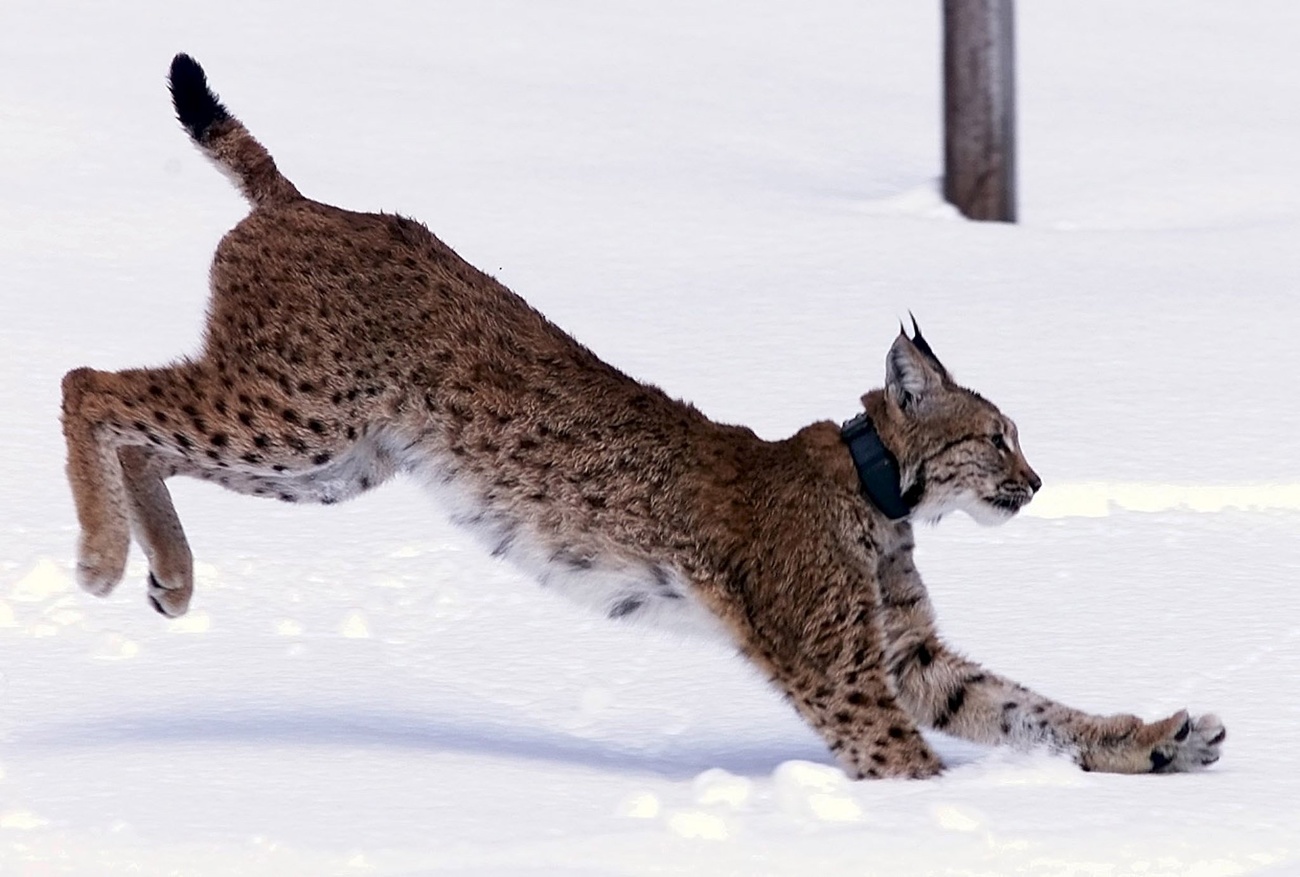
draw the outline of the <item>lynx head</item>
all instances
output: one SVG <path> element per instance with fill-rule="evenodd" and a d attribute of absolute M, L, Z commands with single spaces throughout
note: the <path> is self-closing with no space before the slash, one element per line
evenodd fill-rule
<path fill-rule="evenodd" d="M 1021 452 L 1016 425 L 983 397 L 958 385 L 932 351 L 913 319 L 913 338 L 901 330 L 886 358 L 886 388 L 863 397 L 882 439 L 898 459 L 903 494 L 917 519 L 937 520 L 949 511 L 964 510 L 980 523 L 991 525 L 1005 522 L 1030 501 L 1042 483 Z"/>

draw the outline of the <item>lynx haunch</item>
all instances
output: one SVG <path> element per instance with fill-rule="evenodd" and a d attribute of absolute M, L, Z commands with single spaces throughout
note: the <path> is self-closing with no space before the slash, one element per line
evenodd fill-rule
<path fill-rule="evenodd" d="M 1225 732 L 1217 717 L 1180 712 L 1150 724 L 1130 715 L 1094 716 L 1057 704 L 956 654 L 937 636 L 931 604 L 913 561 L 912 519 L 934 519 L 958 509 L 991 524 L 1012 517 L 1041 486 L 1019 447 L 1015 425 L 988 401 L 956 384 L 919 333 L 901 333 L 887 354 L 884 387 L 862 397 L 868 431 L 889 464 L 902 514 L 891 518 L 870 499 L 839 425 L 815 422 L 784 441 L 765 441 L 743 427 L 725 425 L 606 364 L 415 221 L 392 215 L 350 212 L 305 198 L 278 170 L 270 155 L 218 101 L 196 61 L 178 54 L 170 71 L 177 116 L 201 149 L 237 182 L 254 209 L 219 243 L 211 269 L 211 304 L 201 353 L 168 367 L 107 372 L 79 367 L 63 380 L 63 420 L 70 480 L 81 530 L 76 574 L 83 588 L 104 596 L 122 580 L 132 535 L 148 556 L 148 598 L 168 617 L 184 614 L 192 596 L 192 553 L 164 482 L 176 474 L 208 479 L 235 491 L 293 502 L 333 503 L 372 489 L 400 472 L 419 478 L 493 552 L 531 571 L 543 584 L 614 617 L 691 628 L 726 638 L 757 665 L 819 734 L 852 777 L 929 777 L 942 765 L 917 729 L 930 728 L 982 743 L 1041 746 L 1068 754 L 1086 769 L 1134 773 L 1196 770 L 1217 760 Z"/>

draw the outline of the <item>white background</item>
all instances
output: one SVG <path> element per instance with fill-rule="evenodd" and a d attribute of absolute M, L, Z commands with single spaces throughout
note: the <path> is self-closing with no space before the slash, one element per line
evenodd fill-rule
<path fill-rule="evenodd" d="M 1057 0 L 1018 4 L 1021 223 L 1015 226 L 964 223 L 940 202 L 939 4 L 889 2 L 195 3 L 6 0 L 0 34 L 0 874 L 437 875 L 1286 875 L 1300 873 L 1300 598 L 1294 590 L 1300 565 L 1300 247 L 1300 6 L 1280 0 Z M 169 58 L 183 49 L 204 63 L 214 87 L 307 195 L 346 207 L 411 214 L 618 367 L 773 439 L 816 419 L 846 419 L 882 376 L 883 355 L 909 308 L 955 375 L 1016 417 L 1027 454 L 1048 485 L 1022 517 L 994 531 L 957 518 L 920 533 L 919 559 L 949 638 L 995 669 L 1083 709 L 1161 716 L 1183 706 L 1219 712 L 1230 730 L 1222 762 L 1202 775 L 1119 777 L 1080 773 L 1064 761 L 935 741 L 952 769 L 935 782 L 846 783 L 818 740 L 750 668 L 723 648 L 611 623 L 554 600 L 465 541 L 409 483 L 337 508 L 289 508 L 182 481 L 172 487 L 199 564 L 192 614 L 169 622 L 147 608 L 138 553 L 118 593 L 96 602 L 71 584 L 74 519 L 62 469 L 57 382 L 68 368 L 156 365 L 197 348 L 211 249 L 247 208 L 174 123 L 164 81 Z"/>

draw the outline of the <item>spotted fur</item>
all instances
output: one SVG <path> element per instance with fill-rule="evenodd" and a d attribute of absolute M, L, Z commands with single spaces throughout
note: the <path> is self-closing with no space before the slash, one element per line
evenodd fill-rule
<path fill-rule="evenodd" d="M 192 555 L 164 482 L 176 474 L 207 479 L 239 492 L 291 502 L 335 503 L 376 487 L 400 472 L 416 476 L 491 552 L 531 571 L 543 584 L 588 603 L 615 620 L 647 620 L 727 638 L 770 677 L 854 777 L 927 777 L 942 767 L 918 729 L 931 728 L 986 743 L 1047 747 L 1069 754 L 1087 769 L 1127 772 L 1187 771 L 1216 761 L 1224 733 L 1217 718 L 1180 713 L 1150 724 L 1131 716 L 1097 717 L 1056 704 L 957 655 L 937 636 L 930 600 L 913 563 L 912 518 L 932 518 L 961 509 L 990 524 L 1005 520 L 1030 500 L 1040 483 L 1020 449 L 1015 425 L 989 402 L 956 384 L 920 334 L 901 333 L 887 354 L 885 387 L 862 397 L 865 410 L 899 465 L 910 518 L 891 522 L 866 500 L 836 424 L 816 422 L 783 441 L 764 441 L 744 427 L 724 425 L 607 365 L 491 277 L 467 264 L 420 223 L 398 216 L 350 212 L 307 199 L 280 174 L 269 154 L 217 100 L 197 63 L 179 55 L 172 65 L 172 90 L 179 117 L 199 146 L 238 183 L 254 210 L 220 241 L 211 268 L 212 297 L 202 352 L 168 367 L 106 372 L 77 368 L 63 380 L 63 428 L 79 525 L 77 579 L 91 593 L 106 595 L 123 577 L 131 535 L 148 555 L 148 598 L 169 617 L 184 614 L 192 597 Z"/>

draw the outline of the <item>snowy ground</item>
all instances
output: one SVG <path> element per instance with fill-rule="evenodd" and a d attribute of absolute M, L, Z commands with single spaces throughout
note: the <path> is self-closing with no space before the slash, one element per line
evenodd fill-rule
<path fill-rule="evenodd" d="M 1299 6 L 1284 1 L 1060 0 L 1018 6 L 1022 222 L 1013 228 L 959 222 L 934 196 L 939 164 L 938 3 L 487 3 L 295 4 L 6 1 L 0 56 L 0 874 L 1089 875 L 1300 875 L 1300 491 L 1300 305 Z M 464 541 L 409 484 L 337 508 L 287 508 L 180 482 L 173 489 L 200 566 L 192 614 L 170 623 L 146 607 L 139 559 L 114 597 L 95 602 L 71 585 L 72 517 L 57 421 L 58 379 L 69 367 L 157 364 L 196 346 L 211 247 L 246 208 L 172 122 L 163 76 L 175 50 L 198 56 L 220 92 L 307 194 L 351 207 L 412 213 L 618 366 L 773 438 L 816 418 L 846 418 L 879 374 L 898 316 L 912 309 L 953 371 L 1011 412 L 1047 489 L 1022 518 L 994 531 L 958 519 L 921 534 L 920 560 L 950 638 L 996 669 L 1083 708 L 1160 715 L 1185 705 L 1221 713 L 1230 730 L 1223 761 L 1203 775 L 1131 778 L 1082 774 L 1063 762 L 936 741 L 953 769 L 935 782 L 847 784 L 810 731 L 742 662 L 718 647 L 611 624 L 552 599 Z"/>

